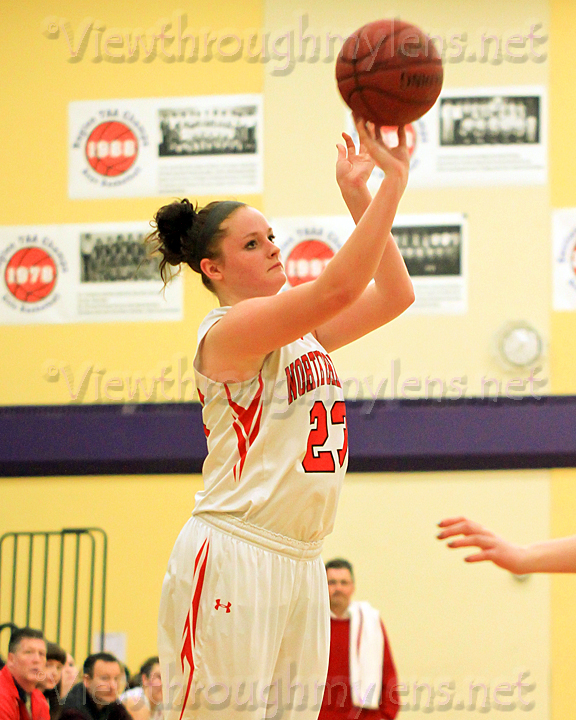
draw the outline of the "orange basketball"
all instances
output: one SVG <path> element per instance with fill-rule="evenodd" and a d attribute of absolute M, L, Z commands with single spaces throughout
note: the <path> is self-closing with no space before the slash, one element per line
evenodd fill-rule
<path fill-rule="evenodd" d="M 423 115 L 433 106 L 441 91 L 443 79 L 442 60 L 431 39 L 416 26 L 400 20 L 380 20 L 365 25 L 347 38 L 337 59 L 336 68 L 336 77 L 340 93 L 347 104 L 355 114 L 380 126 L 396 126 L 410 123 Z"/>

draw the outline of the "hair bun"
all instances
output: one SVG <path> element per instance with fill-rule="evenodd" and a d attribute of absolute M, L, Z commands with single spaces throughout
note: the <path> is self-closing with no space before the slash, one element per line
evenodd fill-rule
<path fill-rule="evenodd" d="M 190 242 L 189 238 L 197 216 L 195 209 L 186 198 L 179 202 L 174 202 L 161 208 L 158 212 L 156 218 L 159 239 L 161 244 L 159 248 L 168 263 L 176 266 L 185 260 L 190 251 Z"/>

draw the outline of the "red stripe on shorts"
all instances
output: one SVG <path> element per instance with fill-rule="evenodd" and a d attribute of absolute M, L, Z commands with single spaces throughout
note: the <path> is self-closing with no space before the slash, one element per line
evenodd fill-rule
<path fill-rule="evenodd" d="M 189 667 L 189 676 L 180 718 L 182 719 L 189 695 L 195 667 L 193 657 L 193 647 L 195 646 L 196 628 L 199 607 L 207 563 L 209 546 L 208 540 L 206 539 L 196 557 L 195 562 L 193 585 L 194 590 L 191 607 L 187 615 L 183 632 L 183 642 L 181 654 L 181 660 L 182 670 L 184 673 L 184 661 L 187 660 Z"/>

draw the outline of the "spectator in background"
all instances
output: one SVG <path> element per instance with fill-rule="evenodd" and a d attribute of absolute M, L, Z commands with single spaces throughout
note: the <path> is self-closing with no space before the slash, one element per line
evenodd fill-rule
<path fill-rule="evenodd" d="M 79 669 L 70 653 L 66 653 L 66 661 L 62 670 L 62 674 L 59 689 L 59 695 L 62 700 L 65 699 L 69 692 L 76 682 L 79 673 Z"/>
<path fill-rule="evenodd" d="M 355 588 L 352 564 L 343 559 L 334 559 L 326 564 L 331 614 L 331 632 L 329 665 L 323 700 L 318 720 L 393 720 L 397 714 L 400 706 L 397 690 L 397 677 L 389 642 L 378 611 L 366 602 L 351 602 Z"/>
<path fill-rule="evenodd" d="M 73 687 L 68 694 L 60 720 L 131 720 L 130 716 L 119 699 L 119 690 L 123 681 L 124 670 L 116 657 L 110 653 L 102 652 L 87 656 L 83 666 L 83 677 L 82 682 Z"/>
<path fill-rule="evenodd" d="M 46 664 L 46 644 L 42 631 L 26 627 L 14 631 L 10 639 L 6 663 L 0 672 L 0 720 L 49 720 L 50 716 L 48 703 L 37 686 L 44 675 Z"/>
<path fill-rule="evenodd" d="M 162 683 L 158 656 L 153 656 L 145 661 L 141 667 L 139 673 L 141 677 L 141 686 L 126 691 L 120 698 L 134 720 L 162 720 Z"/>
<path fill-rule="evenodd" d="M 13 623 L 9 622 L 0 624 L 0 636 L 3 630 L 10 630 L 10 635 L 19 628 Z M 6 665 L 4 658 L 0 655 L 0 671 Z"/>
<path fill-rule="evenodd" d="M 50 711 L 50 720 L 59 720 L 62 710 L 62 706 L 58 687 L 61 680 L 62 671 L 66 661 L 66 652 L 58 645 L 51 642 L 47 642 L 46 661 L 46 668 L 44 677 L 37 686 L 43 693 L 49 705 Z"/>

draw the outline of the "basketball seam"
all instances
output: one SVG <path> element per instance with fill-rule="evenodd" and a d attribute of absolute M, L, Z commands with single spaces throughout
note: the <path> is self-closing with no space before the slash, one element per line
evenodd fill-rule
<path fill-rule="evenodd" d="M 367 108 L 371 109 L 369 104 L 362 94 L 367 90 L 385 97 L 393 99 L 398 101 L 405 105 L 420 106 L 428 105 L 430 101 L 414 100 L 401 95 L 375 88 L 357 87 L 350 92 L 349 99 L 351 99 L 353 95 L 360 93 L 364 104 Z"/>

